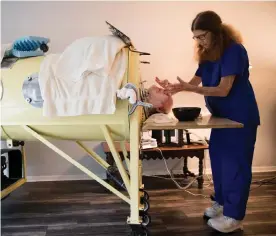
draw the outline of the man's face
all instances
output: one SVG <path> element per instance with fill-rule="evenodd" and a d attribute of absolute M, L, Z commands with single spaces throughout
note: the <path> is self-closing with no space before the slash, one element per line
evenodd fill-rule
<path fill-rule="evenodd" d="M 154 85 L 150 87 L 148 91 L 149 93 L 149 97 L 153 106 L 160 107 L 162 103 L 163 104 L 168 98 L 168 94 L 167 96 L 164 92 L 164 89 L 158 87 Z"/>
<path fill-rule="evenodd" d="M 149 103 L 151 103 L 155 108 L 168 109 L 172 106 L 172 98 L 164 92 L 164 89 L 160 88 L 155 85 L 153 85 L 148 89 L 149 95 Z"/>

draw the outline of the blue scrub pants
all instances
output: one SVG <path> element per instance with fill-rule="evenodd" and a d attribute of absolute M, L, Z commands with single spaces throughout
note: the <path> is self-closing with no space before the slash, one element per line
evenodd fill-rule
<path fill-rule="evenodd" d="M 226 129 L 212 129 L 209 148 L 211 163 L 215 192 L 215 199 L 220 205 L 224 206 L 224 215 L 241 221 L 245 216 L 247 203 L 249 195 L 252 176 L 252 162 L 258 126 L 245 126 L 244 128 Z"/>

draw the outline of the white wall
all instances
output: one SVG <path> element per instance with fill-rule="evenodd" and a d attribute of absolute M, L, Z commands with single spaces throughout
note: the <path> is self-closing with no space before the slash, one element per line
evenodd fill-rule
<path fill-rule="evenodd" d="M 240 30 L 243 35 L 253 68 L 251 75 L 251 81 L 256 93 L 261 115 L 262 125 L 259 130 L 254 161 L 254 167 L 258 169 L 272 168 L 276 166 L 276 147 L 275 143 L 276 137 L 276 47 L 274 42 L 276 38 L 276 2 L 142 2 L 74 2 L 2 2 L 2 18 L 1 31 L 2 43 L 11 42 L 18 37 L 25 35 L 37 35 L 51 38 L 51 45 L 50 52 L 60 52 L 75 39 L 86 36 L 110 34 L 104 20 L 106 20 L 115 25 L 132 38 L 136 47 L 140 50 L 150 52 L 152 56 L 143 58 L 151 61 L 151 65 L 141 65 L 142 77 L 148 81 L 148 85 L 152 84 L 155 76 L 172 80 L 179 76 L 188 81 L 193 75 L 196 69 L 196 64 L 193 58 L 193 43 L 190 25 L 195 15 L 200 11 L 209 9 L 217 11 L 222 17 L 225 22 L 232 24 Z M 30 180 L 56 179 L 59 175 L 61 179 L 85 178 L 83 174 L 78 170 L 70 165 L 40 143 L 26 143 L 28 167 L 27 172 Z M 104 176 L 102 169 L 95 166 L 93 161 L 74 145 L 69 142 L 59 141 L 56 144 L 98 174 Z M 201 106 L 205 110 L 202 96 L 188 93 L 179 95 L 175 99 L 175 106 Z M 165 172 L 164 163 L 160 161 L 151 161 L 143 163 L 145 172 L 155 174 Z M 97 143 L 89 143 L 90 147 L 94 148 L 99 154 L 104 155 Z M 169 161 L 170 166 L 176 165 L 177 169 L 181 169 L 182 163 L 177 166 L 178 161 Z M 209 135 L 209 130 L 197 131 L 201 135 Z M 196 161 L 191 161 L 191 169 L 196 168 Z"/>

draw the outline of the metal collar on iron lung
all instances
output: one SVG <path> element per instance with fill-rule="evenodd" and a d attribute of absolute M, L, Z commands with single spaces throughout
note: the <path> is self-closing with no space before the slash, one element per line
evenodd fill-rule
<path fill-rule="evenodd" d="M 142 107 L 152 108 L 153 106 L 152 104 L 148 103 L 138 100 L 139 96 L 138 90 L 135 85 L 131 83 L 128 83 L 120 90 L 125 89 L 131 89 L 135 92 L 136 96 L 135 98 L 130 95 L 124 98 L 124 99 L 128 99 L 130 103 L 131 105 L 132 103 L 132 106 L 129 112 L 129 116 L 130 115 L 135 111 L 138 106 L 144 106 Z"/>

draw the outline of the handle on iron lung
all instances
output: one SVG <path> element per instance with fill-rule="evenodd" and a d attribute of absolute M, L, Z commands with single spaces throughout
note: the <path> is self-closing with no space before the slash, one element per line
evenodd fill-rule
<path fill-rule="evenodd" d="M 150 53 L 138 51 L 133 49 L 129 48 L 130 51 L 135 53 L 139 53 L 140 56 L 147 55 L 152 55 Z"/>

